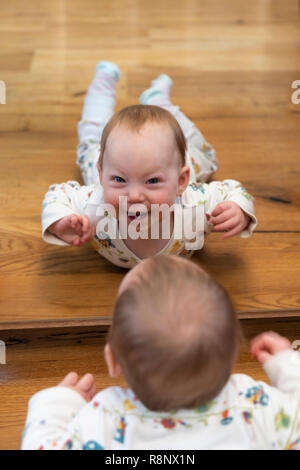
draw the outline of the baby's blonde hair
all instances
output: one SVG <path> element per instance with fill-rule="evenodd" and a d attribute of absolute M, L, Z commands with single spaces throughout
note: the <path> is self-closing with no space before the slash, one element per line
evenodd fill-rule
<path fill-rule="evenodd" d="M 118 297 L 115 303 L 113 321 L 109 336 L 109 343 L 121 367 L 128 384 L 146 407 L 155 411 L 167 411 L 201 406 L 218 395 L 228 380 L 235 360 L 240 338 L 239 324 L 228 294 L 218 283 L 193 262 L 170 255 L 162 255 L 147 259 L 142 262 L 143 270 L 139 264 L 139 274 Z"/>
<path fill-rule="evenodd" d="M 108 138 L 113 129 L 119 126 L 124 126 L 133 131 L 139 132 L 144 125 L 149 122 L 156 123 L 169 126 L 173 132 L 175 140 L 181 159 L 182 166 L 186 165 L 185 164 L 186 140 L 180 126 L 177 121 L 170 112 L 158 106 L 148 105 L 134 105 L 132 106 L 126 107 L 113 115 L 104 128 L 102 133 L 100 145 L 100 154 L 98 162 L 101 169 L 103 168 L 103 158 Z"/>

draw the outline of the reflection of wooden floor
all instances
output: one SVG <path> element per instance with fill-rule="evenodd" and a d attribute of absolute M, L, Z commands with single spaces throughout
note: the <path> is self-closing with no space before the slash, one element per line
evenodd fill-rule
<path fill-rule="evenodd" d="M 1 6 L 0 37 L 0 79 L 6 82 L 6 105 L 0 105 L 1 172 L 0 253 L 0 338 L 9 344 L 8 364 L 1 366 L 0 433 L 0 447 L 18 446 L 27 400 L 37 389 L 55 384 L 71 368 L 83 373 L 88 369 L 96 375 L 99 389 L 112 383 L 106 378 L 102 357 L 89 361 L 103 344 L 97 328 L 107 328 L 118 286 L 126 271 L 110 264 L 87 246 L 80 249 L 51 246 L 41 240 L 40 217 L 42 199 L 50 184 L 74 179 L 81 181 L 80 173 L 75 163 L 77 139 L 76 128 L 81 112 L 84 96 L 97 62 L 102 59 L 118 62 L 123 75 L 118 87 L 117 108 L 136 103 L 140 94 L 159 73 L 168 73 L 174 80 L 172 99 L 196 124 L 217 150 L 220 168 L 213 179 L 231 178 L 241 181 L 255 197 L 259 225 L 251 239 L 233 239 L 222 241 L 220 235 L 212 234 L 206 240 L 205 249 L 194 257 L 194 262 L 199 263 L 227 288 L 234 300 L 239 316 L 249 328 L 249 336 L 270 327 L 296 340 L 300 313 L 299 191 L 300 105 L 291 103 L 292 81 L 300 79 L 299 22 L 298 1 L 266 0 L 227 0 L 225 9 L 222 0 L 170 0 L 159 2 L 117 0 L 109 3 L 99 0 L 54 0 L 50 2 L 12 0 Z M 236 369 L 262 379 L 261 373 L 244 352 Z M 61 327 L 68 341 L 51 340 Z M 89 328 L 88 342 L 77 340 Z M 20 346 L 13 341 L 22 331 Z M 93 333 L 101 342 L 93 343 Z M 77 329 L 73 336 L 71 326 Z"/>
<path fill-rule="evenodd" d="M 101 2 L 87 1 L 83 10 L 81 2 L 39 2 L 31 0 L 32 10 L 11 1 L 2 14 L 0 73 L 7 86 L 7 104 L 0 107 L 1 151 L 2 155 L 1 176 L 2 199 L 1 224 L 1 328 L 34 326 L 54 326 L 56 321 L 104 319 L 110 316 L 116 291 L 125 271 L 110 265 L 88 246 L 80 249 L 50 246 L 41 241 L 40 228 L 41 201 L 50 184 L 71 179 L 81 180 L 75 161 L 77 140 L 76 127 L 81 111 L 84 95 L 98 59 L 110 59 L 119 64 L 123 74 L 118 90 L 118 108 L 136 102 L 140 93 L 159 72 L 169 73 L 174 79 L 173 99 L 195 122 L 217 150 L 220 167 L 214 179 L 234 178 L 241 181 L 256 198 L 256 208 L 259 221 L 257 231 L 251 239 L 222 241 L 220 235 L 211 235 L 206 241 L 205 250 L 194 258 L 212 273 L 231 293 L 241 316 L 298 315 L 300 311 L 298 284 L 300 271 L 299 236 L 300 228 L 299 205 L 299 183 L 300 105 L 291 104 L 291 83 L 300 76 L 299 29 L 298 2 L 255 1 L 246 6 L 243 1 L 231 0 L 231 7 L 220 13 L 220 2 L 203 1 L 169 2 L 169 8 L 142 2 L 129 8 L 126 2 L 117 1 L 118 7 L 102 11 Z"/>
<path fill-rule="evenodd" d="M 3 328 L 65 325 L 65 321 L 108 321 L 117 289 L 125 271 L 110 265 L 88 246 L 80 249 L 51 246 L 41 241 L 40 226 L 41 201 L 50 184 L 71 179 L 81 180 L 79 171 L 75 163 L 77 138 L 76 130 L 85 92 L 92 77 L 95 64 L 101 59 L 116 61 L 124 74 L 118 86 L 117 108 L 137 102 L 138 96 L 154 77 L 161 72 L 169 73 L 174 79 L 173 99 L 195 122 L 217 150 L 220 168 L 214 179 L 234 178 L 241 181 L 256 198 L 256 207 L 259 224 L 253 237 L 248 240 L 231 239 L 223 242 L 219 234 L 207 237 L 205 250 L 194 258 L 212 273 L 231 293 L 241 316 L 298 315 L 300 311 L 298 281 L 300 272 L 299 237 L 300 228 L 299 205 L 299 189 L 300 106 L 291 103 L 291 83 L 300 77 L 299 29 L 298 2 L 263 1 L 245 2 L 230 0 L 231 7 L 221 12 L 217 1 L 164 2 L 164 7 L 159 3 L 140 2 L 135 6 L 122 1 L 114 2 L 119 7 L 103 10 L 99 1 L 88 0 L 83 9 L 81 2 L 42 2 L 31 0 L 29 9 L 15 0 L 3 8 L 0 33 L 2 47 L 0 57 L 0 73 L 7 86 L 7 104 L 0 107 L 2 212 L 0 216 L 1 232 L 1 311 L 0 322 Z"/>

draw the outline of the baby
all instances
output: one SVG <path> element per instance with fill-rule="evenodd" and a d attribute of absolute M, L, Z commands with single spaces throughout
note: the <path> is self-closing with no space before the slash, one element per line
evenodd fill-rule
<path fill-rule="evenodd" d="M 87 373 L 80 381 L 73 371 L 56 387 L 41 391 L 31 398 L 25 431 L 23 436 L 22 449 L 219 449 L 300 449 L 300 355 L 292 350 L 288 340 L 272 332 L 264 333 L 253 340 L 251 347 L 252 355 L 262 363 L 274 386 L 259 382 L 244 374 L 230 375 L 237 355 L 240 338 L 240 327 L 228 295 L 220 285 L 194 263 L 183 258 L 163 255 L 145 260 L 129 271 L 122 281 L 114 309 L 113 322 L 104 352 L 110 376 L 116 377 L 122 372 L 130 388 L 110 387 L 97 394 L 93 376 Z"/>
<path fill-rule="evenodd" d="M 115 99 L 115 86 L 121 75 L 117 65 L 109 62 L 100 62 L 86 96 L 82 119 L 79 125 L 78 163 L 86 186 L 81 186 L 75 181 L 50 186 L 43 203 L 42 220 L 43 239 L 51 244 L 80 246 L 89 241 L 99 253 L 117 266 L 131 268 L 145 258 L 162 253 L 189 256 L 203 247 L 204 235 L 212 230 L 225 232 L 224 238 L 236 235 L 247 237 L 251 235 L 257 223 L 254 213 L 253 199 L 239 183 L 233 180 L 205 183 L 218 167 L 215 152 L 192 122 L 170 101 L 171 79 L 166 75 L 160 75 L 140 97 L 141 105 L 129 106 L 114 115 Z"/>

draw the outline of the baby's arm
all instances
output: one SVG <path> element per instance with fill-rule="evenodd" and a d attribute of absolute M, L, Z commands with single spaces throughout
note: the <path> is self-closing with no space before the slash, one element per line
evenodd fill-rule
<path fill-rule="evenodd" d="M 93 187 L 85 186 L 81 186 L 76 182 L 71 181 L 58 185 L 52 185 L 44 198 L 42 212 L 42 229 L 43 239 L 50 243 L 62 245 L 71 244 L 79 246 L 93 239 L 95 235 L 95 228 L 90 222 L 88 217 L 83 214 L 85 208 L 89 197 L 93 191 Z"/>
<path fill-rule="evenodd" d="M 78 413 L 96 394 L 96 388 L 93 376 L 91 374 L 87 374 L 79 380 L 76 373 L 70 372 L 58 386 L 41 391 L 32 397 L 29 403 L 29 411 L 22 441 L 22 450 L 55 450 L 82 449 L 83 445 L 80 434 L 80 427 L 77 422 L 75 417 Z"/>
<path fill-rule="evenodd" d="M 232 180 L 225 180 L 222 182 L 214 182 L 202 185 L 205 203 L 205 212 L 210 218 L 210 224 L 214 231 L 226 231 L 222 238 L 227 238 L 236 235 L 243 237 L 249 237 L 257 225 L 257 221 L 254 212 L 253 197 L 249 195 L 239 182 Z"/>
<path fill-rule="evenodd" d="M 71 389 L 64 387 L 59 386 L 47 389 L 36 394 L 30 399 L 26 424 L 23 434 L 21 450 L 66 450 L 69 448 L 82 449 L 82 442 L 80 434 L 80 428 L 76 425 L 77 421 L 76 417 L 80 410 L 86 405 L 86 401 L 78 393 Z"/>
<path fill-rule="evenodd" d="M 289 341 L 285 338 L 273 332 L 267 332 L 260 335 L 253 340 L 251 344 L 251 352 L 253 357 L 256 357 L 263 366 L 270 379 L 273 387 L 264 384 L 265 396 L 261 410 L 261 417 L 258 416 L 258 432 L 264 430 L 273 448 L 300 450 L 300 354 L 292 349 Z"/>

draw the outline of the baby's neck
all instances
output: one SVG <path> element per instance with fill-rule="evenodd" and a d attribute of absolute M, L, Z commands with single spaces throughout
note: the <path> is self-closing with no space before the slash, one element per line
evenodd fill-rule
<path fill-rule="evenodd" d="M 128 240 L 123 240 L 128 249 L 134 253 L 137 257 L 141 259 L 148 258 L 154 256 L 162 250 L 165 245 L 170 241 L 165 239 L 152 240 L 136 239 L 138 240 L 126 239 Z"/>

